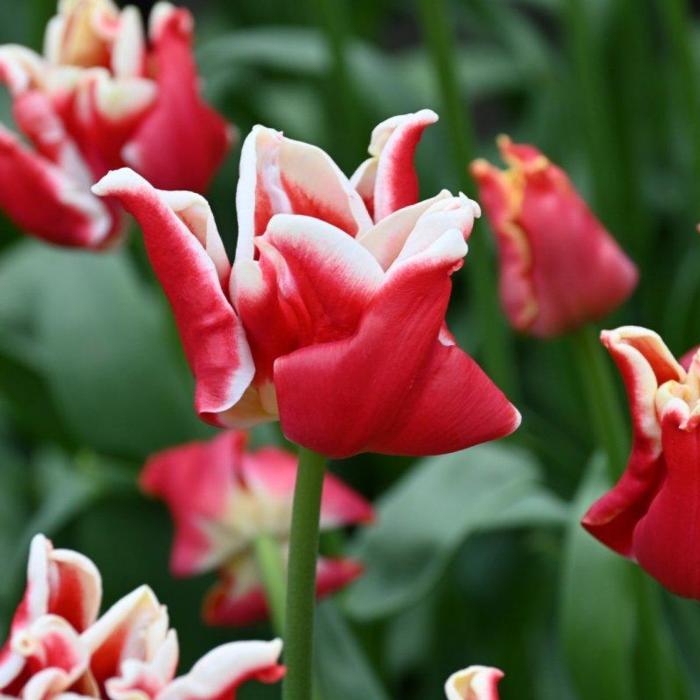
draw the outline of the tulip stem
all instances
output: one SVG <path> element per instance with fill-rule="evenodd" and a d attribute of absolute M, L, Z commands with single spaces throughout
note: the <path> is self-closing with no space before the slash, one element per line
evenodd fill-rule
<path fill-rule="evenodd" d="M 285 573 L 280 544 L 274 537 L 268 534 L 260 534 L 255 538 L 254 546 L 258 571 L 265 590 L 266 598 L 273 626 L 277 635 L 283 636 L 285 623 Z"/>
<path fill-rule="evenodd" d="M 283 700 L 311 700 L 313 687 L 312 674 L 315 585 L 316 566 L 319 542 L 319 527 L 321 499 L 326 458 L 300 446 L 297 477 L 295 487 L 290 540 L 286 608 L 285 651 L 285 663 L 287 671 L 283 684 Z"/>
<path fill-rule="evenodd" d="M 597 329 L 590 323 L 574 333 L 572 339 L 572 346 L 577 356 L 578 366 L 589 412 L 596 436 L 607 455 L 608 469 L 613 482 L 616 482 L 627 460 L 627 448 L 628 438 L 618 398 L 616 394 L 614 377 L 604 356 L 598 337 Z"/>
<path fill-rule="evenodd" d="M 421 23 L 439 87 L 449 135 L 450 150 L 453 157 L 455 171 L 461 188 L 468 194 L 473 194 L 473 185 L 467 173 L 468 164 L 475 157 L 476 145 L 475 132 L 467 106 L 463 102 L 463 98 L 455 68 L 459 63 L 446 0 L 419 0 Z M 470 267 L 471 303 L 474 310 L 482 346 L 479 359 L 493 379 L 512 400 L 517 400 L 517 385 L 511 336 L 499 308 L 493 260 L 493 251 L 483 230 L 470 238 L 470 258 L 474 258 L 475 264 Z"/>

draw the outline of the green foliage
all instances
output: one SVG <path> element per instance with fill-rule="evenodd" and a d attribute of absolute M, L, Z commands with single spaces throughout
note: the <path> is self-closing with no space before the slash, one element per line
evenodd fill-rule
<path fill-rule="evenodd" d="M 346 0 L 343 23 L 321 20 L 313 4 L 210 0 L 190 3 L 199 27 L 197 52 L 206 95 L 244 135 L 258 121 L 327 148 L 349 174 L 364 157 L 371 129 L 382 118 L 428 106 L 442 112 L 443 121 L 427 133 L 417 153 L 422 194 L 469 185 L 462 160 L 476 155 L 496 159 L 493 138 L 502 131 L 537 145 L 569 171 L 576 184 L 640 267 L 639 292 L 606 325 L 638 323 L 661 331 L 676 354 L 700 342 L 700 242 L 693 230 L 700 217 L 699 24 L 683 0 L 463 0 L 447 2 L 447 26 L 457 42 L 449 64 L 456 88 L 452 105 L 458 120 L 474 126 L 474 144 L 456 159 L 454 140 L 416 2 Z M 317 675 L 323 700 L 438 698 L 447 673 L 474 662 L 504 667 L 503 697 L 524 700 L 681 700 L 700 695 L 700 613 L 696 604 L 665 594 L 633 564 L 607 551 L 579 528 L 579 516 L 610 485 L 601 458 L 588 459 L 597 447 L 584 406 L 587 385 L 566 341 L 543 342 L 505 336 L 514 359 L 506 369 L 524 424 L 507 444 L 482 446 L 457 454 L 414 461 L 365 455 L 334 466 L 353 486 L 377 501 L 377 523 L 337 540 L 365 562 L 366 573 L 349 591 L 318 607 Z M 212 575 L 177 581 L 167 571 L 173 529 L 165 509 L 137 492 L 136 477 L 147 456 L 157 449 L 213 434 L 193 416 L 192 384 L 169 310 L 139 247 L 137 229 L 123 247 L 97 255 L 57 249 L 26 239 L 4 219 L 0 221 L 0 562 L 0 625 L 7 626 L 20 594 L 29 540 L 38 530 L 92 557 L 104 573 L 106 605 L 144 581 L 154 587 L 179 631 L 184 669 L 215 644 L 237 638 L 270 638 L 270 626 L 239 630 L 206 628 L 199 617 L 201 602 Z M 480 266 L 491 266 L 487 227 L 477 225 L 465 269 L 455 276 L 449 322 L 461 344 L 489 368 L 485 338 L 502 329 L 489 283 L 495 269 L 480 270 L 495 309 L 476 308 L 474 280 Z M 0 2 L 0 41 L 38 46 L 53 1 Z M 228 248 L 232 251 L 237 147 L 208 194 Z M 275 426 L 255 429 L 252 444 L 283 443 Z M 279 688 L 243 688 L 240 700 L 279 697 Z M 0 122 L 11 127 L 11 102 L 0 87 Z M 345 46 L 345 66 L 337 66 L 337 45 Z"/>

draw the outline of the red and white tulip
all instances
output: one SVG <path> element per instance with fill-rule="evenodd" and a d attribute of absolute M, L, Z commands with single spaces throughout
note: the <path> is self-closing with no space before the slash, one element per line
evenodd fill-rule
<path fill-rule="evenodd" d="M 657 334 L 644 328 L 628 326 L 601 333 L 602 341 L 619 367 L 627 389 L 632 420 L 633 438 L 632 451 L 625 471 L 615 487 L 592 506 L 583 519 L 583 526 L 598 539 L 618 553 L 636 560 L 640 566 L 671 591 L 682 596 L 700 599 L 700 552 L 697 547 L 700 525 L 695 516 L 700 506 L 700 492 L 698 488 L 700 416 L 700 355 L 697 351 L 685 357 L 685 366 L 677 361 Z"/>
<path fill-rule="evenodd" d="M 478 184 L 481 200 L 495 232 L 500 254 L 500 291 L 502 304 L 512 326 L 517 330 L 541 337 L 557 336 L 611 313 L 630 296 L 637 284 L 638 276 L 636 268 L 578 194 L 564 171 L 552 163 L 534 146 L 512 143 L 506 136 L 498 140 L 502 156 L 509 168 L 503 171 L 483 160 L 476 160 L 470 170 Z"/>
<path fill-rule="evenodd" d="M 191 45 L 193 21 L 188 11 L 163 2 L 155 4 L 146 35 L 138 8 L 129 6 L 121 10 L 110 0 L 59 0 L 58 13 L 47 25 L 43 56 L 21 45 L 0 45 L 0 80 L 8 86 L 13 100 L 13 119 L 29 146 L 15 133 L 0 124 L 0 208 L 24 230 L 58 245 L 101 248 L 113 242 L 122 229 L 120 211 L 115 202 L 101 201 L 90 192 L 90 186 L 110 169 L 130 165 L 159 187 L 204 190 L 230 145 L 232 132 L 222 118 L 201 100 Z"/>
<path fill-rule="evenodd" d="M 213 700 L 223 697 L 235 698 L 236 689 L 245 681 L 256 679 L 265 682 L 277 682 L 285 671 L 278 663 L 282 642 L 235 642 L 218 647 L 204 656 L 187 675 L 175 677 L 179 652 L 176 632 L 169 628 L 167 612 L 147 586 L 139 588 L 116 603 L 97 620 L 101 597 L 101 578 L 94 564 L 80 554 L 67 550 L 55 550 L 47 539 L 39 535 L 32 541 L 25 598 L 16 612 L 8 640 L 0 653 L 0 696 L 25 700 Z"/>
<path fill-rule="evenodd" d="M 166 450 L 150 458 L 142 474 L 141 483 L 144 490 L 163 499 L 167 503 L 175 523 L 175 538 L 171 559 L 171 569 L 176 576 L 187 576 L 214 569 L 219 570 L 219 581 L 208 594 L 204 607 L 204 617 L 210 625 L 245 625 L 265 618 L 269 611 L 256 563 L 254 547 L 258 535 L 268 535 L 279 541 L 282 556 L 286 558 L 297 466 L 297 458 L 285 451 L 269 447 L 252 452 L 245 449 L 246 437 L 242 432 L 228 431 L 207 442 L 195 442 Z M 321 529 L 328 529 L 368 522 L 374 517 L 371 505 L 361 496 L 331 474 L 326 474 L 321 503 Z M 320 557 L 317 566 L 317 596 L 322 597 L 338 590 L 362 574 L 362 565 L 353 559 Z"/>
<path fill-rule="evenodd" d="M 244 142 L 237 195 L 238 241 L 234 266 L 229 262 L 207 201 L 191 193 L 158 190 L 130 169 L 111 172 L 92 189 L 96 194 L 117 198 L 141 223 L 150 260 L 171 304 L 197 385 L 195 405 L 202 418 L 223 427 L 246 427 L 264 421 L 279 420 L 287 439 L 337 459 L 366 451 L 406 455 L 443 454 L 506 435 L 517 428 L 521 416 L 475 362 L 457 346 L 444 323 L 451 290 L 450 275 L 461 267 L 478 206 L 466 197 L 445 191 L 419 203 L 412 156 L 422 130 L 438 117 L 428 110 L 388 120 L 374 130 L 369 158 L 350 181 L 322 150 L 258 125 Z"/>

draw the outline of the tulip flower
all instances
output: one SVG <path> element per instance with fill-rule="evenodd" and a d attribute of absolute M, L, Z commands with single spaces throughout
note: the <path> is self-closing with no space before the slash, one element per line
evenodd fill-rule
<path fill-rule="evenodd" d="M 230 265 L 207 201 L 191 193 L 157 190 L 135 172 L 124 169 L 109 173 L 92 189 L 96 194 L 117 198 L 141 223 L 150 260 L 172 306 L 187 355 L 197 382 L 195 404 L 200 416 L 218 426 L 239 428 L 278 419 L 287 439 L 327 456 L 340 458 L 366 451 L 406 455 L 446 453 L 509 434 L 519 425 L 520 415 L 478 365 L 456 345 L 444 322 L 453 272 L 461 267 L 478 206 L 468 198 L 445 191 L 419 203 L 412 156 L 423 128 L 438 118 L 430 110 L 388 119 L 374 130 L 369 159 L 349 181 L 324 151 L 261 126 L 255 127 L 243 145 L 237 195 L 238 239 L 234 266 Z"/>
<path fill-rule="evenodd" d="M 627 326 L 602 333 L 602 341 L 618 366 L 625 382 L 629 399 L 633 432 L 633 446 L 626 470 L 614 488 L 595 503 L 583 518 L 583 526 L 600 541 L 617 552 L 638 562 L 640 566 L 672 592 L 687 597 L 700 598 L 700 551 L 697 546 L 700 528 L 695 516 L 698 506 L 698 469 L 700 462 L 698 447 L 698 429 L 700 425 L 700 354 L 696 352 L 684 367 L 677 361 L 657 334 L 644 328 Z"/>
<path fill-rule="evenodd" d="M 207 596 L 204 607 L 205 620 L 212 625 L 246 625 L 265 618 L 268 613 L 266 598 L 257 567 L 254 548 L 256 537 L 267 534 L 280 543 L 281 554 L 285 554 L 290 527 L 293 493 L 297 467 L 297 458 L 283 450 L 266 447 L 253 452 L 247 451 L 245 433 L 227 430 L 208 442 L 195 442 L 166 450 L 150 458 L 141 476 L 141 485 L 146 492 L 161 498 L 168 504 L 175 524 L 175 536 L 171 559 L 171 570 L 175 576 L 188 576 L 214 569 L 219 569 L 219 581 Z M 374 514 L 370 504 L 336 477 L 326 474 L 321 505 L 321 528 L 330 529 L 371 521 Z M 353 559 L 320 557 L 317 566 L 317 596 L 325 596 L 342 588 L 361 574 L 362 566 Z"/>
<path fill-rule="evenodd" d="M 472 666 L 452 674 L 445 684 L 445 691 L 447 700 L 498 700 L 499 696 L 497 687 L 504 674 L 499 669 L 482 666 Z"/>
<path fill-rule="evenodd" d="M 97 620 L 101 597 L 101 580 L 99 572 L 91 561 L 76 552 L 55 549 L 47 539 L 38 534 L 31 544 L 26 594 L 15 615 L 8 640 L 0 652 L 0 695 L 25 700 L 52 700 L 89 699 L 128 700 L 136 697 L 142 700 L 216 700 L 222 697 L 234 697 L 239 684 L 252 679 L 268 682 L 278 682 L 285 670 L 278 663 L 282 642 L 235 642 L 218 647 L 204 656 L 186 675 L 175 677 L 179 651 L 176 632 L 169 628 L 167 612 L 147 586 L 142 586 L 116 603 Z"/>
<path fill-rule="evenodd" d="M 32 234 L 56 244 L 100 249 L 112 243 L 122 229 L 120 212 L 114 202 L 102 202 L 90 192 L 90 186 L 110 169 L 129 165 L 160 187 L 203 190 L 223 159 L 231 139 L 231 131 L 222 118 L 201 100 L 191 46 L 193 21 L 189 11 L 158 2 L 151 13 L 147 41 L 139 12 L 134 6 L 120 10 L 111 0 L 60 0 L 58 13 L 47 25 L 43 56 L 19 45 L 0 45 L 0 80 L 7 85 L 12 96 L 14 121 L 29 144 L 0 124 L 0 207 L 17 225 Z"/>
<path fill-rule="evenodd" d="M 517 330 L 540 337 L 551 337 L 574 330 L 615 310 L 630 296 L 636 286 L 638 275 L 636 268 L 576 191 L 565 172 L 551 162 L 533 146 L 513 143 L 506 137 L 500 137 L 498 144 L 508 169 L 503 171 L 481 159 L 472 163 L 471 172 L 478 184 L 481 200 L 495 232 L 500 254 L 500 291 L 502 304 L 512 326 Z"/>

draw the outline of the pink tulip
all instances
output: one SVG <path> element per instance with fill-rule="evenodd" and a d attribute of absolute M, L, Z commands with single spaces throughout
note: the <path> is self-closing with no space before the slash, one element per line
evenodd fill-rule
<path fill-rule="evenodd" d="M 188 576 L 213 569 L 219 569 L 219 581 L 211 590 L 203 606 L 206 622 L 216 625 L 246 625 L 264 618 L 268 615 L 265 593 L 259 578 L 254 549 L 255 540 L 260 535 L 268 535 L 280 542 L 280 556 L 286 557 L 286 545 L 289 535 L 297 459 L 288 452 L 269 447 L 252 452 L 245 450 L 245 433 L 228 431 L 207 442 L 196 442 L 169 449 L 150 458 L 142 474 L 141 483 L 144 490 L 163 499 L 170 508 L 176 528 L 170 567 L 175 575 Z M 334 476 L 326 474 L 321 505 L 321 528 L 326 529 L 367 522 L 373 518 L 372 505 Z M 322 597 L 342 588 L 362 573 L 362 566 L 353 559 L 320 557 L 317 568 L 317 596 Z"/>
<path fill-rule="evenodd" d="M 474 361 L 456 345 L 444 322 L 451 289 L 450 275 L 461 267 L 478 206 L 463 195 L 453 197 L 447 190 L 417 204 L 417 183 L 411 159 L 421 131 L 438 117 L 426 110 L 388 120 L 374 129 L 369 158 L 349 181 L 324 151 L 261 126 L 255 127 L 243 145 L 237 199 L 239 228 L 235 264 L 231 267 L 207 201 L 191 193 L 157 190 L 130 169 L 111 172 L 92 189 L 97 194 L 116 198 L 140 221 L 152 265 L 170 301 L 197 384 L 195 405 L 202 418 L 224 427 L 244 427 L 278 418 L 287 439 L 337 459 L 366 451 L 408 455 L 441 454 L 507 435 L 519 425 L 520 415 Z"/>
<path fill-rule="evenodd" d="M 97 620 L 101 597 L 101 578 L 94 564 L 82 555 L 66 550 L 55 550 L 47 539 L 38 534 L 31 545 L 26 594 L 15 615 L 8 641 L 0 652 L 0 693 L 3 697 L 27 700 L 64 700 L 89 699 L 128 700 L 137 697 L 147 700 L 217 700 L 222 697 L 234 698 L 239 685 L 253 678 L 265 682 L 277 682 L 285 672 L 278 663 L 282 642 L 235 642 L 221 646 L 206 654 L 185 676 L 175 677 L 178 660 L 178 645 L 176 633 L 169 628 L 167 612 L 147 586 L 142 586 L 123 598 Z"/>
<path fill-rule="evenodd" d="M 499 669 L 482 666 L 472 666 L 452 674 L 445 685 L 447 700 L 499 700 L 498 683 L 503 677 L 503 673 Z"/>
<path fill-rule="evenodd" d="M 23 230 L 56 244 L 92 248 L 108 246 L 121 232 L 121 214 L 114 202 L 102 202 L 90 192 L 90 185 L 111 169 L 131 165 L 159 187 L 204 190 L 226 153 L 232 133 L 222 118 L 201 100 L 191 47 L 193 22 L 190 12 L 160 1 L 152 11 L 146 40 L 139 11 L 133 6 L 121 10 L 109 0 L 69 0 L 59 3 L 59 12 L 47 25 L 43 57 L 20 45 L 0 45 L 0 80 L 6 83 L 12 96 L 14 121 L 30 145 L 25 145 L 19 137 L 0 124 L 0 206 Z"/>
<path fill-rule="evenodd" d="M 500 288 L 502 304 L 511 324 L 515 329 L 540 337 L 555 336 L 572 330 L 612 312 L 630 296 L 637 284 L 638 276 L 636 268 L 577 193 L 565 172 L 552 163 L 533 146 L 513 143 L 506 136 L 498 140 L 502 155 L 509 168 L 502 171 L 483 160 L 476 160 L 470 169 L 478 184 L 482 202 L 495 232 L 500 254 Z"/>

